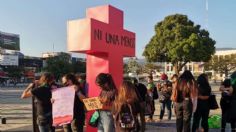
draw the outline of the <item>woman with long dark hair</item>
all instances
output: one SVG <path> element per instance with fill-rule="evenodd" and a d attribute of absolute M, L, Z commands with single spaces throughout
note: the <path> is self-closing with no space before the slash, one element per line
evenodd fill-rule
<path fill-rule="evenodd" d="M 135 87 L 132 83 L 128 81 L 124 81 L 121 85 L 118 91 L 118 96 L 117 94 L 116 98 L 114 102 L 113 109 L 113 114 L 115 118 L 115 120 L 116 132 L 124 132 L 122 131 L 129 132 L 133 132 L 139 131 L 140 127 L 139 127 L 140 125 L 138 121 L 138 115 L 140 115 L 141 109 L 141 108 L 138 97 L 136 93 Z M 131 115 L 131 113 L 133 114 L 132 117 L 133 115 L 134 126 L 130 128 L 122 128 L 121 123 L 121 110 L 129 112 L 128 111 L 130 105 L 130 107 L 132 112 L 128 113 Z M 142 130 L 144 130 L 143 128 Z"/>
<path fill-rule="evenodd" d="M 197 78 L 198 92 L 198 96 L 196 112 L 194 112 L 193 121 L 192 132 L 196 132 L 199 126 L 201 119 L 201 125 L 204 130 L 204 132 L 208 132 L 209 129 L 208 124 L 208 118 L 210 110 L 209 105 L 209 97 L 211 93 L 211 87 L 208 81 L 208 77 L 207 75 L 203 73 Z"/>
<path fill-rule="evenodd" d="M 183 129 L 184 131 L 185 132 L 190 132 L 191 130 L 191 118 L 193 110 L 193 104 L 192 100 L 197 97 L 197 86 L 194 78 L 191 72 L 187 70 L 183 72 L 179 78 L 178 83 L 175 85 L 174 85 L 172 99 L 175 102 L 176 106 L 176 126 L 177 132 L 182 132 Z"/>
<path fill-rule="evenodd" d="M 117 95 L 117 90 L 115 84 L 111 75 L 106 73 L 100 73 L 96 78 L 96 84 L 100 87 L 101 91 L 99 97 L 100 100 L 103 106 L 103 108 L 98 111 L 100 115 L 100 117 L 98 121 L 98 132 L 113 132 L 115 131 L 115 127 L 113 118 L 111 110 L 112 110 L 112 106 L 115 99 L 116 93 Z"/>

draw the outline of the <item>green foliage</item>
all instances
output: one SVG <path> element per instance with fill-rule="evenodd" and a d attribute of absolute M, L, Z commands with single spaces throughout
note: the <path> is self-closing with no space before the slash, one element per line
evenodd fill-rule
<path fill-rule="evenodd" d="M 143 72 L 152 74 L 152 72 L 156 71 L 160 71 L 158 70 L 162 67 L 156 65 L 156 64 L 149 62 L 145 64 L 143 70 Z"/>
<path fill-rule="evenodd" d="M 140 74 L 142 70 L 142 69 L 141 65 L 139 65 L 135 58 L 130 58 L 127 64 L 128 65 L 124 65 L 126 69 L 125 69 L 127 73 L 135 73 Z"/>
<path fill-rule="evenodd" d="M 176 73 L 178 73 L 186 63 L 191 61 L 198 62 L 204 62 L 208 61 L 215 52 L 215 41 L 209 37 L 209 32 L 203 29 L 200 29 L 200 25 L 194 25 L 194 22 L 188 19 L 187 15 L 176 14 L 165 17 L 165 19 L 155 25 L 155 34 L 146 46 L 143 55 L 150 62 L 155 62 L 157 61 L 162 62 L 164 61 L 171 62 L 174 66 L 176 70 Z"/>
<path fill-rule="evenodd" d="M 71 58 L 69 54 L 63 53 L 61 53 L 57 56 L 49 57 L 46 61 L 46 68 L 45 66 L 44 71 L 49 72 L 53 74 L 55 76 L 56 80 L 60 79 L 64 74 L 71 73 L 72 71 Z"/>
<path fill-rule="evenodd" d="M 204 68 L 207 70 L 213 70 L 219 73 L 224 74 L 226 75 L 224 76 L 228 76 L 229 73 L 236 69 L 236 54 L 232 54 L 230 55 L 220 56 L 214 55 L 210 61 L 206 63 L 205 62 Z"/>
<path fill-rule="evenodd" d="M 8 76 L 12 78 L 18 78 L 18 79 L 23 75 L 24 69 L 23 67 L 15 66 L 8 66 L 4 68 L 4 71 L 7 72 Z"/>
<path fill-rule="evenodd" d="M 75 73 L 86 73 L 86 62 L 78 61 L 76 62 L 72 62 L 72 72 Z"/>

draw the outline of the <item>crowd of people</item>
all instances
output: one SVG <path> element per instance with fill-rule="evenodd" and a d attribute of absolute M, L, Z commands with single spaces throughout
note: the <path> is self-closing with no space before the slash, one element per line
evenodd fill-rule
<path fill-rule="evenodd" d="M 208 80 L 208 76 L 204 73 L 199 75 L 196 80 L 190 71 L 186 70 L 180 75 L 174 74 L 169 81 L 167 74 L 161 74 L 159 83 L 154 83 L 153 78 L 151 75 L 147 77 L 147 85 L 141 84 L 138 80 L 134 78 L 130 80 L 124 80 L 122 84 L 117 88 L 114 82 L 112 75 L 107 73 L 100 73 L 96 78 L 95 82 L 101 91 L 98 97 L 103 106 L 101 109 L 95 111 L 99 113 L 96 126 L 99 132 L 120 132 L 125 131 L 132 132 L 145 131 L 145 123 L 148 121 L 153 121 L 153 118 L 155 110 L 155 99 L 160 103 L 160 110 L 159 121 L 162 121 L 165 113 L 165 109 L 167 109 L 167 120 L 171 120 L 172 116 L 172 109 L 174 109 L 174 113 L 176 117 L 176 132 L 196 132 L 200 128 L 205 132 L 209 132 L 208 119 L 211 107 L 210 103 L 211 103 L 212 90 Z M 52 126 L 52 105 L 55 101 L 52 97 L 51 90 L 67 86 L 72 86 L 75 90 L 74 107 L 73 120 L 69 123 L 63 125 L 63 130 L 66 132 L 84 132 L 84 125 L 90 123 L 85 123 L 86 110 L 83 103 L 83 99 L 88 98 L 88 90 L 84 75 L 79 75 L 67 74 L 62 77 L 61 84 L 55 83 L 53 76 L 49 73 L 44 73 L 39 80 L 36 80 L 27 87 L 22 94 L 22 98 L 25 98 L 33 96 L 36 100 L 37 114 L 37 123 L 40 132 L 54 132 L 56 128 Z M 222 84 L 219 89 L 222 93 L 220 104 L 222 111 L 222 118 L 221 131 L 224 132 L 227 121 L 231 126 L 232 132 L 236 132 L 236 72 L 233 72 L 230 79 L 226 79 Z"/>

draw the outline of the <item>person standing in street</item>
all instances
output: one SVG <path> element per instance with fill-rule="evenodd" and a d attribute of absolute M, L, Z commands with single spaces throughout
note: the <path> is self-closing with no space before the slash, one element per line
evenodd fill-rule
<path fill-rule="evenodd" d="M 153 79 L 152 75 L 149 75 L 147 78 L 147 82 L 148 82 L 147 86 L 147 90 L 146 101 L 151 107 L 151 110 L 149 116 L 149 120 L 147 121 L 151 121 L 153 120 L 153 116 L 155 111 L 155 107 L 154 94 L 155 90 L 157 90 L 157 89 L 153 81 Z"/>
<path fill-rule="evenodd" d="M 132 80 L 135 87 L 135 90 L 139 100 L 141 108 L 140 106 L 140 120 L 141 124 L 142 128 L 141 126 L 141 131 L 144 132 L 145 130 L 145 124 L 146 126 L 145 121 L 145 100 L 147 93 L 147 89 L 145 85 L 139 82 L 138 81 L 136 78 L 132 78 L 134 79 Z"/>
<path fill-rule="evenodd" d="M 76 78 L 73 74 L 67 74 L 63 76 L 62 79 L 63 86 L 68 87 L 66 86 L 74 87 L 75 91 L 74 106 L 73 114 L 73 118 L 72 122 L 68 124 L 64 124 L 63 126 L 64 132 L 83 132 L 83 130 L 85 122 L 85 114 L 84 105 L 82 101 L 85 97 L 81 90 L 80 85 Z"/>
<path fill-rule="evenodd" d="M 145 126 L 140 126 L 138 119 L 138 116 L 140 116 L 141 108 L 139 100 L 137 94 L 135 86 L 129 81 L 124 81 L 121 85 L 118 91 L 118 93 L 114 102 L 112 111 L 114 116 L 116 132 L 136 132 L 140 131 L 140 127 L 144 127 Z"/>
<path fill-rule="evenodd" d="M 53 85 L 54 80 L 53 76 L 49 73 L 44 73 L 40 78 L 38 82 L 32 83 L 23 91 L 21 98 L 25 98 L 33 96 L 36 98 L 37 102 L 36 106 L 37 110 L 37 122 L 39 129 L 40 132 L 53 132 L 55 131 L 53 127 L 52 126 L 52 108 L 51 99 L 52 95 L 51 90 L 54 86 Z"/>
<path fill-rule="evenodd" d="M 222 113 L 221 128 L 221 132 L 225 132 L 226 124 L 228 122 L 231 124 L 231 129 L 235 129 L 235 124 L 231 122 L 228 121 L 228 112 L 229 114 L 231 100 L 232 96 L 230 92 L 230 89 L 232 89 L 231 86 L 231 80 L 229 79 L 225 79 L 222 83 L 219 89 L 221 92 L 221 97 L 220 104 Z"/>
<path fill-rule="evenodd" d="M 95 81 L 98 87 L 99 86 L 101 90 L 101 91 L 98 97 L 103 106 L 103 108 L 98 110 L 100 117 L 98 120 L 98 132 L 115 132 L 115 126 L 112 113 L 111 110 L 112 110 L 112 106 L 114 102 L 115 98 L 117 94 L 117 90 L 115 84 L 111 75 L 112 74 L 105 73 L 102 73 L 98 74 Z"/>
<path fill-rule="evenodd" d="M 160 108 L 160 118 L 159 116 L 160 121 L 162 120 L 165 112 L 165 108 L 167 108 L 168 112 L 168 120 L 171 120 L 172 113 L 172 109 L 171 108 L 172 102 L 170 98 L 171 98 L 172 90 L 172 85 L 170 81 L 168 80 L 168 76 L 166 74 L 162 74 L 160 78 L 161 79 L 160 82 L 158 89 L 160 97 L 159 96 Z"/>
<path fill-rule="evenodd" d="M 197 84 L 191 72 L 187 70 L 183 72 L 179 78 L 178 82 L 173 88 L 172 101 L 174 101 L 176 105 L 176 128 L 177 132 L 182 132 L 182 131 L 186 132 L 190 132 L 191 130 L 191 118 L 194 106 L 193 107 L 192 99 L 197 97 L 198 93 L 197 88 Z"/>
<path fill-rule="evenodd" d="M 231 75 L 230 79 L 231 81 L 231 86 L 229 89 L 228 88 L 229 94 L 231 94 L 231 102 L 229 107 L 229 111 L 226 113 L 228 114 L 227 117 L 228 115 L 227 119 L 231 124 L 231 130 L 232 132 L 236 132 L 236 127 L 235 129 L 236 123 L 236 71 L 234 71 Z"/>
<path fill-rule="evenodd" d="M 211 87 L 208 81 L 208 76 L 204 73 L 197 78 L 198 91 L 198 95 L 196 111 L 194 113 L 193 117 L 193 121 L 192 132 L 196 132 L 199 127 L 200 123 L 202 127 L 204 131 L 204 132 L 208 132 L 209 131 L 208 122 L 208 118 L 210 110 L 209 105 L 209 99 L 211 92 Z M 201 120 L 201 124 L 200 122 Z"/>

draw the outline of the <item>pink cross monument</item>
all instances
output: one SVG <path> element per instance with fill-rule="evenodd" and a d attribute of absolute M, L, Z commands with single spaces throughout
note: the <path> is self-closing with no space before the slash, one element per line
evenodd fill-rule
<path fill-rule="evenodd" d="M 95 7 L 86 9 L 86 18 L 77 20 L 68 21 L 67 26 L 67 33 L 68 51 L 74 52 L 85 53 L 87 61 L 86 62 L 87 71 L 86 71 L 88 87 L 89 87 L 88 92 L 89 97 L 93 97 L 98 96 L 100 92 L 100 88 L 95 84 L 95 80 L 96 76 L 100 73 L 110 73 L 114 80 L 117 87 L 120 85 L 123 79 L 123 57 L 131 57 L 135 56 L 135 33 L 128 31 L 124 29 L 123 20 L 123 11 L 120 10 L 110 5 L 106 5 L 102 6 Z M 97 130 L 87 125 L 87 132 L 95 131 Z M 87 119 L 91 116 L 91 111 L 87 115 Z"/>

